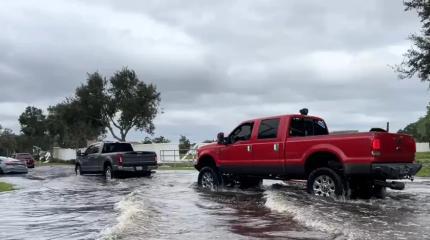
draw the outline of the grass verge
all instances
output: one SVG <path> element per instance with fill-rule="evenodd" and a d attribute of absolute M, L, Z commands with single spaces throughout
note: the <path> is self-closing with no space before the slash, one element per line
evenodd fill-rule
<path fill-rule="evenodd" d="M 419 152 L 421 153 L 416 153 L 416 160 L 417 162 L 422 164 L 422 168 L 417 174 L 417 176 L 422 177 L 430 177 L 430 152 Z"/>
<path fill-rule="evenodd" d="M 14 190 L 13 185 L 8 183 L 2 182 L 0 182 L 0 192 L 2 192 Z"/>

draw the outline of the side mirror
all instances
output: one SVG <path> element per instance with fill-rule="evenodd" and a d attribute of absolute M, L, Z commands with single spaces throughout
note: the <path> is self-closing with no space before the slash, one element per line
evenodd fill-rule
<path fill-rule="evenodd" d="M 217 134 L 217 143 L 220 144 L 224 144 L 225 142 L 224 138 L 224 134 L 225 133 L 221 132 Z"/>
<path fill-rule="evenodd" d="M 77 150 L 76 155 L 77 156 L 83 156 L 83 152 L 82 154 L 81 150 Z"/>

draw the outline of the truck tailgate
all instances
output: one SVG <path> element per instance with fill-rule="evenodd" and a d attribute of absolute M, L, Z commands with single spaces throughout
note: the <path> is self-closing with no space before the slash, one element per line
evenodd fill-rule
<path fill-rule="evenodd" d="M 405 163 L 409 163 L 414 162 L 415 158 L 415 154 L 416 148 L 414 139 L 410 136 L 405 134 L 385 133 L 375 133 L 375 139 L 380 139 L 380 156 L 375 157 L 375 162 L 394 163 L 401 162 Z"/>
<path fill-rule="evenodd" d="M 153 165 L 157 165 L 156 155 L 155 152 L 150 152 L 142 151 L 136 152 L 128 152 L 123 154 L 124 161 L 123 165 L 126 166 L 142 166 Z"/>

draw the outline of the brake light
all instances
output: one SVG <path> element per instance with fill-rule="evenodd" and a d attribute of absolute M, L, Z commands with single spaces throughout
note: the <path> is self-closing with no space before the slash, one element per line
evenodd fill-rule
<path fill-rule="evenodd" d="M 117 156 L 117 160 L 119 165 L 123 165 L 123 155 L 122 154 L 118 154 Z"/>
<path fill-rule="evenodd" d="M 372 156 L 376 157 L 381 155 L 381 140 L 377 138 L 374 138 L 372 141 L 372 150 L 371 152 Z"/>
<path fill-rule="evenodd" d="M 372 150 L 380 150 L 381 148 L 381 144 L 380 139 L 373 139 L 372 144 Z"/>

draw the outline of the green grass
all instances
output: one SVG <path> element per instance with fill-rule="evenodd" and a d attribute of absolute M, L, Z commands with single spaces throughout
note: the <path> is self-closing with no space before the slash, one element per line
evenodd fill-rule
<path fill-rule="evenodd" d="M 160 170 L 193 170 L 194 168 L 194 166 L 192 162 L 181 162 L 179 163 L 172 163 L 160 164 L 158 168 Z"/>
<path fill-rule="evenodd" d="M 423 165 L 421 170 L 417 173 L 417 176 L 422 177 L 430 177 L 430 152 L 422 152 L 420 153 L 416 153 L 416 161 L 422 164 Z"/>
<path fill-rule="evenodd" d="M 2 192 L 14 190 L 13 185 L 8 183 L 2 182 L 0 182 L 0 192 Z"/>

